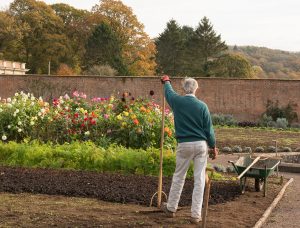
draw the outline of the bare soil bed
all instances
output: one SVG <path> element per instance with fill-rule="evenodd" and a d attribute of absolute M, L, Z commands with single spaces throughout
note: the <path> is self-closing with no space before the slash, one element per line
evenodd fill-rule
<path fill-rule="evenodd" d="M 133 175 L 127 176 L 112 174 L 104 174 L 92 172 L 40 169 L 33 169 L 0 167 L 0 204 L 0 227 L 196 227 L 189 222 L 190 206 L 182 206 L 174 218 L 167 218 L 164 214 L 143 205 L 148 205 L 151 195 L 156 191 L 157 177 L 146 177 Z M 208 227 L 252 227 L 270 204 L 281 189 L 281 185 L 277 184 L 277 179 L 268 178 L 268 192 L 267 197 L 263 197 L 261 192 L 254 192 L 253 182 L 249 183 L 248 191 L 243 195 L 239 195 L 238 182 L 213 182 L 208 217 Z M 182 196 L 181 205 L 186 205 L 190 204 L 192 188 L 192 180 L 187 180 Z M 164 178 L 164 189 L 167 193 L 172 179 Z M 126 204 L 106 202 L 108 201 L 127 203 Z M 67 196 L 81 196 L 79 197 L 64 197 Z M 42 195 L 35 193 L 47 193 Z M 19 193 L 12 194 L 6 192 Z"/>
<path fill-rule="evenodd" d="M 138 175 L 125 175 L 84 171 L 61 170 L 49 169 L 16 168 L 8 167 L 0 167 L 0 192 L 21 193 L 25 192 L 32 193 L 39 193 L 51 195 L 55 195 L 76 196 L 94 198 L 105 201 L 123 203 L 131 203 L 145 205 L 149 206 L 151 197 L 157 190 L 157 177 L 144 176 Z M 240 195 L 239 185 L 235 182 L 227 181 L 219 181 L 213 183 L 211 190 L 211 197 L 209 203 L 214 204 L 223 203 L 231 200 Z M 183 196 L 180 202 L 180 206 L 190 205 L 193 187 L 193 180 L 187 178 L 183 191 Z M 163 190 L 168 194 L 171 183 L 171 178 L 163 178 Z"/>

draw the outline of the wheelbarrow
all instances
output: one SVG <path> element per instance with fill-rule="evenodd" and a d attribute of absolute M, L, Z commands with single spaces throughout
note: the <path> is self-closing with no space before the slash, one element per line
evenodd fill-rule
<path fill-rule="evenodd" d="M 278 165 L 279 165 L 280 161 L 279 159 L 269 158 L 264 158 L 258 157 L 254 158 L 249 155 L 245 156 L 243 156 L 239 158 L 236 162 L 231 161 L 227 161 L 232 164 L 237 174 L 239 175 L 238 178 L 240 180 L 240 184 L 241 192 L 244 193 L 246 185 L 247 177 L 255 178 L 255 190 L 258 192 L 262 190 L 263 188 L 263 195 L 266 196 L 267 183 L 267 179 L 274 171 Z"/>

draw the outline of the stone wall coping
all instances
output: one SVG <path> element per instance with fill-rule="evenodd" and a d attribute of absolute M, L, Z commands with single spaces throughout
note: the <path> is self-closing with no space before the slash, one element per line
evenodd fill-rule
<path fill-rule="evenodd" d="M 0 75 L 0 77 L 56 77 L 56 78 L 60 77 L 65 78 L 65 77 L 72 78 L 98 78 L 96 79 L 103 78 L 110 78 L 114 79 L 118 78 L 123 79 L 129 78 L 132 79 L 136 78 L 151 79 L 157 79 L 161 76 L 101 76 L 93 75 L 95 76 L 87 75 L 58 75 L 48 75 L 44 74 L 38 75 L 34 74 L 18 75 L 14 75 L 6 74 L 4 75 Z M 192 78 L 203 80 L 221 80 L 236 81 L 240 80 L 245 81 L 283 81 L 287 82 L 291 81 L 295 81 L 299 82 L 300 80 L 300 79 L 264 79 L 242 78 L 232 78 L 212 77 L 194 77 Z M 186 77 L 184 77 L 171 77 L 171 79 L 182 79 Z"/>

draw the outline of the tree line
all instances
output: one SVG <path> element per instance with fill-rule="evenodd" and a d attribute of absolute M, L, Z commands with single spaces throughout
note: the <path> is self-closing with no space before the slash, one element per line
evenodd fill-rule
<path fill-rule="evenodd" d="M 214 30 L 213 26 L 207 17 L 203 17 L 196 28 L 181 26 L 174 20 L 170 20 L 161 34 L 156 39 L 151 39 L 145 31 L 143 25 L 137 18 L 130 7 L 126 6 L 119 0 L 102 0 L 93 7 L 91 11 L 77 9 L 69 5 L 60 3 L 49 5 L 41 1 L 31 0 L 14 0 L 6 11 L 0 11 L 0 59 L 25 62 L 30 70 L 29 73 L 36 74 L 46 74 L 48 70 L 48 63 L 51 62 L 51 72 L 60 75 L 78 75 L 82 74 L 97 75 L 155 75 L 168 74 L 174 76 L 230 77 L 244 77 L 248 78 L 255 77 L 260 72 L 257 67 L 253 67 L 243 53 L 232 51 Z"/>
<path fill-rule="evenodd" d="M 154 43 L 144 31 L 144 27 L 133 13 L 131 8 L 124 5 L 121 1 L 115 0 L 101 0 L 100 3 L 94 6 L 91 11 L 77 9 L 66 4 L 58 4 L 48 5 L 42 1 L 30 0 L 16 0 L 10 4 L 9 10 L 0 12 L 0 57 L 9 60 L 26 62 L 31 74 L 44 74 L 48 72 L 48 63 L 51 62 L 51 71 L 59 73 L 80 74 L 90 71 L 95 66 L 107 66 L 114 69 L 117 75 L 150 75 L 154 74 L 156 65 L 155 60 L 155 53 L 156 51 Z"/>

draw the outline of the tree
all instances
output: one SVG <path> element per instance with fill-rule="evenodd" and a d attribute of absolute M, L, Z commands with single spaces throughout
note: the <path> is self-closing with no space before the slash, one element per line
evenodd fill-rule
<path fill-rule="evenodd" d="M 21 41 L 24 51 L 20 50 L 23 55 L 19 58 L 23 61 L 27 63 L 30 69 L 30 73 L 47 73 L 48 62 L 51 61 L 52 71 L 56 71 L 62 61 L 68 58 L 69 51 L 68 40 L 63 31 L 63 23 L 60 17 L 55 14 L 51 7 L 40 1 L 30 0 L 16 0 L 10 5 L 9 12 L 14 18 L 17 24 L 23 25 L 28 29 L 22 32 L 22 39 Z"/>
<path fill-rule="evenodd" d="M 86 52 L 85 57 L 86 69 L 90 68 L 95 65 L 109 65 L 118 71 L 118 75 L 127 75 L 127 70 L 122 57 L 122 49 L 121 44 L 119 38 L 109 25 L 105 23 L 102 23 L 96 27 L 94 31 L 89 38 L 86 45 Z"/>
<path fill-rule="evenodd" d="M 239 54 L 235 54 L 230 53 L 223 55 L 210 65 L 210 67 L 209 71 L 211 72 L 212 76 L 218 77 L 239 78 L 253 78 L 255 75 L 253 68 L 248 60 L 243 56 Z"/>
<path fill-rule="evenodd" d="M 122 47 L 122 56 L 126 65 L 128 66 L 129 73 L 133 75 L 149 75 L 153 74 L 155 69 L 156 65 L 154 57 L 156 52 L 154 43 L 144 31 L 144 26 L 138 21 L 137 17 L 133 13 L 131 8 L 125 5 L 119 0 L 101 0 L 99 5 L 95 5 L 92 9 L 92 13 L 98 15 L 99 19 L 101 16 L 105 22 L 109 24 L 119 37 Z"/>
<path fill-rule="evenodd" d="M 91 15 L 90 11 L 77 9 L 69 5 L 61 3 L 51 5 L 52 9 L 54 10 L 56 15 L 57 15 L 62 19 L 64 28 L 64 33 L 67 35 L 70 46 L 70 52 L 68 58 L 64 62 L 69 63 L 78 75 L 80 73 L 81 67 L 84 63 L 83 62 L 85 50 L 85 45 L 88 38 L 94 28 L 93 24 L 90 20 Z"/>
<path fill-rule="evenodd" d="M 192 66 L 194 72 L 192 73 L 206 76 L 210 76 L 209 69 L 209 64 L 221 55 L 223 51 L 227 50 L 227 46 L 224 41 L 221 40 L 221 35 L 217 35 L 214 30 L 212 25 L 207 17 L 204 17 L 200 22 L 195 31 L 195 35 L 189 42 L 188 46 L 190 58 L 194 58 L 194 63 Z"/>
<path fill-rule="evenodd" d="M 6 59 L 9 60 L 14 60 L 16 61 L 21 59 L 20 57 L 23 48 L 21 44 L 22 35 L 22 31 L 21 27 L 18 26 L 13 16 L 12 16 L 7 12 L 1 12 L 0 10 L 0 51 L 1 57 Z M 26 26 L 23 26 L 23 30 L 26 30 Z"/>
<path fill-rule="evenodd" d="M 182 72 L 184 60 L 183 59 L 184 42 L 183 33 L 181 28 L 175 20 L 170 20 L 167 24 L 167 26 L 163 33 L 161 33 L 155 42 L 157 50 L 156 56 L 157 66 L 157 73 L 166 74 L 174 76 L 182 76 Z"/>

